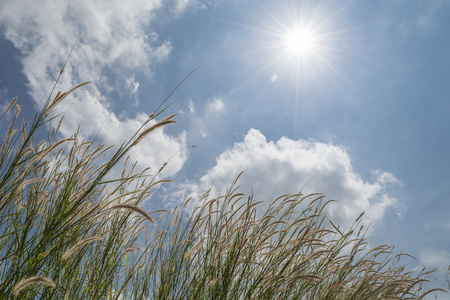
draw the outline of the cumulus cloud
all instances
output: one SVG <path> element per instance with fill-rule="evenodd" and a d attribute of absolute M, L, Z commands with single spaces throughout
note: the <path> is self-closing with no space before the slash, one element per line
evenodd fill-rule
<path fill-rule="evenodd" d="M 117 77 L 122 82 L 122 86 L 136 96 L 139 85 L 135 80 L 134 72 L 138 71 L 151 76 L 152 65 L 156 62 L 166 59 L 171 52 L 172 46 L 169 41 L 160 41 L 157 33 L 150 30 L 150 22 L 154 17 L 155 11 L 163 5 L 161 0 L 131 0 L 126 2 L 118 0 L 99 1 L 85 0 L 75 1 L 63 0 L 59 1 L 47 0 L 38 1 L 26 0 L 4 0 L 0 12 L 0 24 L 4 29 L 4 34 L 22 54 L 23 71 L 28 81 L 28 92 L 38 105 L 42 105 L 42 99 L 47 96 L 73 44 L 79 38 L 57 89 L 65 91 L 84 81 L 92 80 L 93 84 L 81 89 L 65 100 L 55 109 L 55 113 L 66 113 L 60 132 L 64 137 L 70 136 L 79 124 L 81 138 L 102 137 L 105 144 L 119 144 L 132 135 L 145 119 L 141 114 L 133 118 L 120 118 L 112 111 L 113 103 L 105 96 L 109 92 L 117 89 Z M 176 154 L 171 167 L 166 168 L 168 175 L 175 174 L 182 166 L 185 158 L 179 150 L 186 147 L 184 133 L 174 137 L 168 136 L 161 130 L 151 138 L 152 144 L 146 143 L 139 144 L 136 152 L 142 166 L 158 161 L 162 164 Z"/>
<path fill-rule="evenodd" d="M 188 195 L 197 196 L 211 188 L 213 194 L 223 192 L 228 188 L 239 171 L 245 171 L 240 180 L 241 191 L 248 194 L 254 193 L 259 201 L 264 200 L 266 205 L 277 196 L 287 193 L 297 193 L 301 191 L 305 194 L 320 192 L 328 196 L 328 199 L 335 199 L 339 201 L 328 208 L 328 214 L 333 221 L 346 227 L 351 226 L 362 211 L 366 213 L 365 224 L 381 222 L 387 209 L 394 206 L 398 200 L 388 194 L 387 190 L 390 184 L 399 182 L 393 175 L 386 172 L 378 171 L 373 172 L 373 182 L 366 181 L 357 173 L 353 169 L 350 157 L 343 148 L 335 145 L 312 141 L 302 140 L 292 140 L 284 137 L 275 142 L 266 140 L 265 136 L 257 130 L 250 129 L 243 142 L 237 143 L 218 157 L 215 166 L 211 169 L 196 183 L 190 183 L 185 186 Z"/>

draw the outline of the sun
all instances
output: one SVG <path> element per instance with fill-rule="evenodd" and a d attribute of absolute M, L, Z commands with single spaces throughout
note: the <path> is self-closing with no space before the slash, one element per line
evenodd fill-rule
<path fill-rule="evenodd" d="M 272 83 L 287 83 L 295 86 L 295 93 L 299 93 L 300 90 L 321 82 L 326 78 L 339 77 L 347 81 L 345 77 L 335 65 L 342 55 L 346 55 L 348 47 L 346 41 L 348 33 L 355 29 L 342 27 L 341 20 L 344 9 L 340 6 L 331 2 L 299 0 L 281 0 L 273 2 L 273 6 L 261 8 L 262 10 L 254 14 L 257 19 L 246 24 L 241 24 L 229 21 L 245 29 L 245 41 L 248 48 L 243 52 L 248 60 L 255 68 L 253 72 L 239 87 L 244 85 L 249 81 L 261 75 L 265 76 Z"/>
<path fill-rule="evenodd" d="M 283 36 L 283 46 L 288 55 L 292 56 L 303 57 L 313 54 L 317 49 L 318 44 L 317 37 L 312 29 L 304 27 L 295 27 L 287 31 Z"/>

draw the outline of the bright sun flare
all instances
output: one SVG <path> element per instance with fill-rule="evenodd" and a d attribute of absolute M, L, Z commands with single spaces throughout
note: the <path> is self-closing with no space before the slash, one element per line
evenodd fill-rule
<path fill-rule="evenodd" d="M 339 41 L 349 29 L 341 29 L 336 21 L 339 11 L 334 11 L 334 6 L 321 5 L 314 2 L 310 4 L 303 1 L 282 0 L 276 3 L 284 3 L 284 8 L 278 4 L 273 10 L 265 10 L 266 14 L 262 14 L 257 26 L 241 25 L 256 34 L 251 36 L 257 37 L 252 42 L 256 42 L 255 53 L 262 52 L 261 65 L 248 80 L 252 79 L 267 70 L 271 70 L 270 81 L 275 82 L 281 79 L 292 79 L 297 91 L 299 86 L 320 79 L 327 73 L 328 77 L 332 73 L 343 78 L 342 74 L 334 67 L 333 62 L 339 53 L 343 53 L 342 49 L 336 48 L 336 43 L 345 44 Z"/>
<path fill-rule="evenodd" d="M 313 31 L 309 29 L 305 28 L 295 28 L 288 32 L 287 32 L 285 38 L 284 36 L 286 51 L 287 49 L 288 54 L 298 56 L 304 56 L 308 55 L 312 53 L 316 50 L 317 43 L 316 42 L 316 38 Z"/>

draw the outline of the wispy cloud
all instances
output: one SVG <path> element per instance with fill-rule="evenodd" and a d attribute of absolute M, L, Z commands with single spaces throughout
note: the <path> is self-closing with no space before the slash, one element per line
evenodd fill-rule
<path fill-rule="evenodd" d="M 192 99 L 189 99 L 189 103 L 188 104 L 189 110 L 191 114 L 195 114 L 196 111 L 195 106 Z"/>
<path fill-rule="evenodd" d="M 420 254 L 419 259 L 421 263 L 429 267 L 446 267 L 450 266 L 450 253 L 444 250 L 437 250 L 429 248 L 427 248 L 420 252 Z"/>
<path fill-rule="evenodd" d="M 224 111 L 225 106 L 222 100 L 216 97 L 215 97 L 207 104 L 208 112 L 213 113 L 220 113 Z"/>
<path fill-rule="evenodd" d="M 357 173 L 353 169 L 350 157 L 344 149 L 335 145 L 312 141 L 300 140 L 295 141 L 284 137 L 276 142 L 266 140 L 265 136 L 257 130 L 251 129 L 247 134 L 243 142 L 237 143 L 231 148 L 222 153 L 217 159 L 216 165 L 203 176 L 198 183 L 187 184 L 185 187 L 190 195 L 198 195 L 211 187 L 213 193 L 224 192 L 229 186 L 239 171 L 245 171 L 238 183 L 244 193 L 255 193 L 258 199 L 268 203 L 276 196 L 287 193 L 297 193 L 301 191 L 305 194 L 318 192 L 326 194 L 328 198 L 339 200 L 338 205 L 330 205 L 328 212 L 329 216 L 340 225 L 348 227 L 352 224 L 361 212 L 366 212 L 365 223 L 376 223 L 381 222 L 386 211 L 396 205 L 397 200 L 388 193 L 389 184 L 397 184 L 398 180 L 390 173 L 379 171 L 373 172 L 373 182 L 366 181 Z"/>
<path fill-rule="evenodd" d="M 9 99 L 10 95 L 9 97 L 8 89 L 5 87 L 0 87 L 0 110 L 4 111 L 8 106 L 12 99 Z"/>
<path fill-rule="evenodd" d="M 206 9 L 209 2 L 208 0 L 175 0 L 174 3 L 174 11 L 178 13 L 184 12 L 185 10 L 189 8 L 200 9 Z"/>
<path fill-rule="evenodd" d="M 220 119 L 226 112 L 226 105 L 224 101 L 217 96 L 213 96 L 205 103 L 194 103 L 194 99 L 189 99 L 187 106 L 191 115 L 190 117 L 191 127 L 189 131 L 192 140 L 196 140 L 197 137 L 205 138 L 210 136 L 210 131 L 218 124 Z"/>
<path fill-rule="evenodd" d="M 447 16 L 441 13 L 445 8 L 449 7 L 449 2 L 444 0 L 423 0 L 419 1 L 418 8 L 419 13 L 416 21 L 416 25 L 419 30 L 424 33 L 429 33 L 434 31 L 438 23 L 441 18 L 447 18 Z"/>
<path fill-rule="evenodd" d="M 126 88 L 129 90 L 131 96 L 134 97 L 135 102 L 135 106 L 139 104 L 138 91 L 140 84 L 139 82 L 135 81 L 135 76 L 131 76 L 131 77 L 125 79 Z"/>

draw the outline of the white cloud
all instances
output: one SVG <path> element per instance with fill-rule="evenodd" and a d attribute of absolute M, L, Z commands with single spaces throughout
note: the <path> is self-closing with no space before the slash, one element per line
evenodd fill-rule
<path fill-rule="evenodd" d="M 237 143 L 230 149 L 224 152 L 217 158 L 216 165 L 203 176 L 198 183 L 192 183 L 185 186 L 189 195 L 198 195 L 212 187 L 213 194 L 219 191 L 223 192 L 228 188 L 239 171 L 245 171 L 239 182 L 242 191 L 248 194 L 252 192 L 256 194 L 258 201 L 264 200 L 267 206 L 274 197 L 287 193 L 297 193 L 301 191 L 305 194 L 318 192 L 326 194 L 329 199 L 336 199 L 339 203 L 329 206 L 328 213 L 331 219 L 348 228 L 362 212 L 366 212 L 365 223 L 376 223 L 381 222 L 387 209 L 396 204 L 396 200 L 387 193 L 388 184 L 399 182 L 392 174 L 380 171 L 374 172 L 373 182 L 368 182 L 364 180 L 353 170 L 350 157 L 342 147 L 313 141 L 299 140 L 295 141 L 284 137 L 276 142 L 266 140 L 265 136 L 257 130 L 251 128 L 245 137 L 244 142 Z"/>
<path fill-rule="evenodd" d="M 224 111 L 225 106 L 222 100 L 216 97 L 215 97 L 207 104 L 207 108 L 208 112 L 218 112 L 220 113 Z"/>
<path fill-rule="evenodd" d="M 195 106 L 192 99 L 189 99 L 189 103 L 188 106 L 191 114 L 195 114 L 196 111 Z"/>
<path fill-rule="evenodd" d="M 136 94 L 140 85 L 140 83 L 135 81 L 135 77 L 133 76 L 134 77 L 126 78 L 126 85 L 130 90 L 131 94 Z"/>
<path fill-rule="evenodd" d="M 221 99 L 216 96 L 214 96 L 205 103 L 197 107 L 194 103 L 192 99 L 189 99 L 188 107 L 190 114 L 191 128 L 190 130 L 191 134 L 191 138 L 195 138 L 195 136 L 205 138 L 209 136 L 211 131 L 213 131 L 215 126 L 219 123 L 220 118 L 225 112 L 225 104 Z"/>
<path fill-rule="evenodd" d="M 140 84 L 140 83 L 135 81 L 135 76 L 130 76 L 132 77 L 125 78 L 125 85 L 128 90 L 129 90 L 130 94 L 134 99 L 134 100 L 136 107 L 139 103 L 138 91 Z"/>
<path fill-rule="evenodd" d="M 427 248 L 422 251 L 421 252 L 419 258 L 420 262 L 424 265 L 431 268 L 436 267 L 443 267 L 445 268 L 450 265 L 450 253 L 444 250 L 436 250 L 429 248 Z"/>
<path fill-rule="evenodd" d="M 29 93 L 37 103 L 47 96 L 74 42 L 79 38 L 61 79 L 57 89 L 65 91 L 82 82 L 92 80 L 93 84 L 81 89 L 66 99 L 55 109 L 55 113 L 66 113 L 60 132 L 65 137 L 70 136 L 80 123 L 80 138 L 91 138 L 97 135 L 104 138 L 103 142 L 107 144 L 121 144 L 125 139 L 130 137 L 146 118 L 140 115 L 133 119 L 121 119 L 111 110 L 112 104 L 101 91 L 110 92 L 118 87 L 110 75 L 112 71 L 117 77 L 125 79 L 124 87 L 130 90 L 133 95 L 137 93 L 139 85 L 135 80 L 134 72 L 138 71 L 150 75 L 153 63 L 167 58 L 173 46 L 167 41 L 159 41 L 158 34 L 150 31 L 149 26 L 156 10 L 162 6 L 162 0 L 132 0 L 128 1 L 112 0 L 95 1 L 89 0 L 72 1 L 66 0 L 57 1 L 49 0 L 36 1 L 28 0 L 4 0 L 0 12 L 0 25 L 4 28 L 6 36 L 22 54 L 23 71 L 28 80 Z M 166 168 L 166 175 L 172 175 L 180 169 L 186 158 L 181 149 L 186 148 L 185 133 L 175 137 L 168 136 L 161 130 L 139 145 L 135 152 L 143 166 L 159 162 L 163 163 L 173 155 L 172 166 Z"/>
<path fill-rule="evenodd" d="M 177 0 L 176 2 L 175 11 L 180 12 L 180 11 L 184 11 L 193 1 L 191 0 Z"/>
<path fill-rule="evenodd" d="M 209 4 L 209 1 L 199 0 L 175 0 L 175 4 L 174 8 L 175 12 L 179 13 L 183 12 L 187 9 L 189 8 L 200 9 L 206 9 L 208 4 Z"/>

